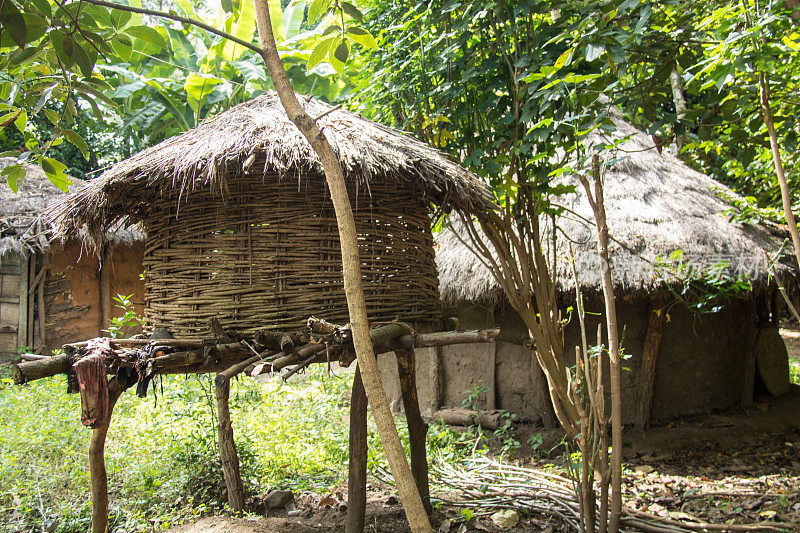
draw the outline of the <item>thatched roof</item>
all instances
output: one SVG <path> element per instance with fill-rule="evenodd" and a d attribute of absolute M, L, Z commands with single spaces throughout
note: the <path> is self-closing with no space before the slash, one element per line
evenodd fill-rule
<path fill-rule="evenodd" d="M 7 185 L 5 178 L 0 178 L 0 257 L 9 254 L 22 254 L 42 252 L 48 249 L 53 237 L 52 227 L 45 216 L 46 207 L 59 198 L 67 195 L 51 183 L 40 166 L 28 164 L 26 176 L 19 186 L 18 192 L 14 193 Z M 129 230 L 116 229 L 107 233 L 107 240 L 116 243 L 128 243 L 144 239 L 143 233 L 135 227 Z M 0 158 L 0 169 L 17 162 L 13 157 Z M 83 185 L 83 181 L 73 178 L 74 183 L 69 187 L 69 191 L 75 191 Z"/>
<path fill-rule="evenodd" d="M 764 253 L 776 254 L 784 241 L 785 233 L 775 226 L 733 223 L 724 213 L 730 206 L 719 196 L 736 196 L 733 191 L 707 176 L 693 170 L 667 151 L 659 154 L 650 138 L 623 120 L 616 110 L 611 115 L 618 131 L 607 135 L 596 134 L 592 141 L 605 143 L 630 136 L 616 151 L 617 160 L 605 175 L 605 200 L 611 243 L 612 267 L 615 283 L 620 291 L 649 291 L 673 278 L 666 267 L 653 268 L 659 255 L 666 261 L 673 251 L 683 250 L 683 263 L 705 268 L 724 260 L 729 262 L 728 275 L 744 275 L 753 281 L 764 282 L 768 275 Z M 556 222 L 558 263 L 555 279 L 561 290 L 574 289 L 573 275 L 568 262 L 570 239 L 576 260 L 581 287 L 589 289 L 600 289 L 600 274 L 593 214 L 583 189 L 575 176 L 562 176 L 558 182 L 576 186 L 576 192 L 557 198 L 556 203 L 568 209 Z M 454 235 L 450 229 L 436 236 L 436 248 L 441 294 L 445 302 L 499 300 L 502 292 L 489 271 Z M 788 261 L 777 266 L 781 275 L 797 272 Z"/>
<path fill-rule="evenodd" d="M 269 92 L 250 101 L 236 106 L 193 129 L 145 150 L 111 168 L 61 204 L 53 213 L 63 233 L 74 234 L 82 225 L 93 235 L 121 220 L 126 224 L 147 218 L 152 200 L 165 189 L 179 189 L 183 198 L 198 189 L 209 189 L 225 193 L 227 181 L 242 173 L 276 174 L 294 188 L 302 175 L 322 175 L 323 170 L 315 152 L 287 116 L 274 92 Z M 413 184 L 423 191 L 431 202 L 471 210 L 485 206 L 488 200 L 485 186 L 471 174 L 436 150 L 404 134 L 313 98 L 300 96 L 301 102 L 311 116 L 322 116 L 317 122 L 338 155 L 347 178 L 369 193 L 369 181 L 378 178 L 393 180 L 400 187 Z"/>

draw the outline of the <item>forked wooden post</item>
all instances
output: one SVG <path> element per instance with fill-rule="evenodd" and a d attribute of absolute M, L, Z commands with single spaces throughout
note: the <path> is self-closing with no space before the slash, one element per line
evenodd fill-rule
<path fill-rule="evenodd" d="M 108 412 L 105 422 L 99 427 L 93 429 L 89 445 L 88 453 L 90 477 L 92 500 L 92 520 L 91 533 L 106 533 L 108 529 L 108 503 L 107 480 L 104 457 L 104 447 L 107 433 L 115 404 L 124 389 L 122 385 L 115 379 L 109 381 L 108 392 Z"/>
<path fill-rule="evenodd" d="M 413 348 L 395 350 L 404 408 L 409 431 L 411 466 L 413 476 L 427 513 L 430 514 L 432 510 L 430 500 L 427 457 L 426 452 L 426 438 L 428 426 L 424 421 L 420 413 L 416 383 L 415 352 Z"/>
<path fill-rule="evenodd" d="M 365 527 L 367 460 L 368 451 L 367 434 L 367 399 L 358 366 L 355 373 L 351 395 L 350 416 L 348 488 L 346 533 L 362 533 Z"/>
<path fill-rule="evenodd" d="M 658 354 L 663 333 L 663 327 L 665 310 L 663 308 L 664 301 L 662 296 L 651 297 L 648 307 L 649 318 L 644 340 L 642 358 L 637 379 L 637 395 L 635 419 L 635 427 L 639 432 L 648 428 L 650 424 L 652 402 Z"/>
<path fill-rule="evenodd" d="M 230 380 L 218 374 L 215 385 L 218 413 L 218 437 L 223 475 L 227 490 L 229 507 L 238 512 L 244 510 L 244 491 L 240 473 L 240 466 L 234 440 L 229 407 Z"/>

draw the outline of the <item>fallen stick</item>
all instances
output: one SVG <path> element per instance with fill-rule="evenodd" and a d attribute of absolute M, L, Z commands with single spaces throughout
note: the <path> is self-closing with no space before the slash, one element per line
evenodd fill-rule
<path fill-rule="evenodd" d="M 144 346 L 150 344 L 161 346 L 189 348 L 202 348 L 205 342 L 201 340 L 162 339 L 134 339 L 110 339 L 110 346 L 115 347 Z M 66 349 L 71 349 L 76 350 L 87 346 L 89 341 L 84 341 L 66 344 L 62 347 Z"/>
<path fill-rule="evenodd" d="M 754 524 L 719 524 L 704 522 L 687 522 L 655 516 L 634 509 L 626 508 L 622 510 L 624 514 L 638 518 L 645 518 L 651 522 L 654 522 L 681 527 L 695 531 L 706 531 L 710 530 L 717 531 L 781 531 L 785 529 L 793 527 L 791 524 L 776 522 L 761 522 Z"/>
<path fill-rule="evenodd" d="M 437 410 L 430 418 L 434 423 L 440 421 L 446 425 L 457 426 L 476 426 L 480 425 L 483 429 L 495 430 L 499 428 L 506 412 L 498 410 L 475 411 L 474 410 L 455 408 Z"/>

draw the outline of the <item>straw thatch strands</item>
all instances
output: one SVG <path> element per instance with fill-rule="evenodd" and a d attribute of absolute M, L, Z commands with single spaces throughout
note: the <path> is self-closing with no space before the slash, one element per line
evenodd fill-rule
<path fill-rule="evenodd" d="M 623 120 L 616 110 L 610 114 L 617 130 L 610 134 L 594 134 L 590 142 L 608 144 L 628 137 L 613 153 L 614 162 L 605 174 L 605 199 L 611 243 L 611 258 L 615 284 L 620 291 L 650 292 L 663 282 L 655 265 L 659 257 L 665 260 L 676 250 L 684 251 L 683 259 L 707 267 L 719 261 L 727 261 L 729 275 L 741 274 L 756 282 L 765 282 L 769 274 L 763 253 L 777 254 L 786 234 L 774 225 L 732 223 L 726 212 L 732 206 L 724 199 L 738 196 L 732 190 L 707 176 L 693 170 L 667 151 L 659 153 L 649 137 Z M 578 277 L 582 287 L 599 290 L 600 274 L 592 211 L 578 180 L 574 176 L 564 175 L 556 182 L 576 187 L 576 192 L 557 197 L 553 202 L 566 210 L 557 218 L 556 251 L 558 259 L 555 279 L 561 290 L 574 290 L 574 280 L 569 262 L 571 245 L 578 266 Z M 502 297 L 499 287 L 481 261 L 448 230 L 436 236 L 437 258 L 441 295 L 445 302 L 472 301 L 491 301 Z M 784 276 L 797 270 L 780 263 L 777 271 Z M 549 219 L 542 222 L 546 228 L 553 228 Z"/>
<path fill-rule="evenodd" d="M 103 260 L 81 253 L 81 247 L 74 239 L 54 243 L 54 229 L 45 215 L 47 205 L 67 195 L 50 183 L 40 166 L 27 165 L 26 177 L 19 185 L 18 193 L 14 193 L 5 182 L 0 183 L 0 354 L 16 354 L 20 347 L 31 347 L 43 354 L 65 343 L 97 335 L 106 327 L 113 311 L 112 294 L 140 294 L 138 276 L 141 272 L 141 242 L 145 237 L 137 225 L 127 228 L 113 227 L 105 232 L 104 239 L 108 244 L 101 252 Z M 16 162 L 14 158 L 0 158 L 0 168 Z M 79 189 L 84 183 L 77 179 L 71 190 Z"/>
<path fill-rule="evenodd" d="M 274 92 L 235 107 L 192 130 L 146 150 L 112 168 L 51 209 L 61 237 L 84 234 L 88 243 L 98 245 L 108 227 L 144 224 L 148 237 L 144 260 L 147 304 L 145 314 L 149 326 L 166 326 L 177 337 L 195 337 L 203 333 L 209 318 L 217 317 L 225 329 L 249 336 L 260 326 L 288 331 L 300 328 L 311 314 L 337 322 L 347 322 L 337 227 L 317 155 L 287 117 Z M 488 206 L 488 195 L 482 182 L 435 150 L 400 133 L 314 99 L 301 98 L 311 116 L 320 116 L 319 123 L 341 160 L 350 189 L 361 246 L 362 265 L 368 309 L 372 320 L 387 321 L 399 318 L 415 322 L 419 327 L 437 327 L 440 315 L 436 273 L 428 215 L 432 203 L 468 212 Z"/>

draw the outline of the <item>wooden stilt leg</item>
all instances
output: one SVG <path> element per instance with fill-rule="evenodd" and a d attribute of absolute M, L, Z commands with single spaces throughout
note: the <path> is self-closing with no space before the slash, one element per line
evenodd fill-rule
<path fill-rule="evenodd" d="M 108 529 L 108 505 L 107 476 L 104 459 L 104 446 L 114 406 L 124 389 L 118 380 L 114 379 L 109 382 L 108 415 L 103 425 L 92 430 L 88 452 L 89 466 L 92 500 L 92 520 L 91 533 L 106 533 Z"/>
<path fill-rule="evenodd" d="M 346 533 L 362 533 L 365 526 L 366 500 L 367 446 L 367 399 L 359 370 L 357 366 L 351 394 L 350 417 L 349 455 L 348 490 Z"/>
<path fill-rule="evenodd" d="M 234 439 L 229 407 L 230 380 L 226 379 L 215 379 L 215 385 L 218 413 L 218 433 L 219 445 L 223 475 L 227 489 L 229 507 L 235 511 L 242 511 L 244 507 L 244 491 L 240 473 L 240 467 Z"/>
<path fill-rule="evenodd" d="M 411 459 L 411 467 L 414 478 L 425 508 L 428 513 L 432 511 L 429 491 L 428 468 L 426 450 L 426 438 L 428 427 L 421 415 L 419 407 L 416 384 L 415 367 L 415 353 L 413 349 L 395 350 L 404 408 L 407 420 L 409 431 Z"/>

